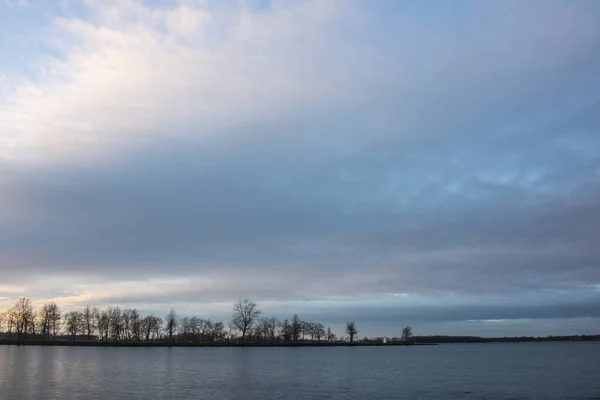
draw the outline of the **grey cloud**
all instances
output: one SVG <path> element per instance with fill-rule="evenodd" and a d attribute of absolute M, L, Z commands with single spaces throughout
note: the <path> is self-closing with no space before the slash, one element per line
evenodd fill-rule
<path fill-rule="evenodd" d="M 438 152 L 437 158 L 424 146 L 398 148 L 398 152 L 407 156 L 377 163 L 377 148 L 353 165 L 350 159 L 336 163 L 328 160 L 311 163 L 287 162 L 282 155 L 294 151 L 284 145 L 265 151 L 259 146 L 246 153 L 235 147 L 231 156 L 223 149 L 218 157 L 201 148 L 168 150 L 105 169 L 53 172 L 23 177 L 12 189 L 13 197 L 41 213 L 38 220 L 16 222 L 3 232 L 4 253 L 15 266 L 57 270 L 63 269 L 125 274 L 130 267 L 132 274 L 182 270 L 188 272 L 222 264 L 284 266 L 290 262 L 327 264 L 329 268 L 364 268 L 370 256 L 401 270 L 405 258 L 420 257 L 434 265 L 470 265 L 484 262 L 487 254 L 466 254 L 466 258 L 443 259 L 455 249 L 496 246 L 507 255 L 491 254 L 500 264 L 495 267 L 505 271 L 518 264 L 544 259 L 543 251 L 549 251 L 553 260 L 544 260 L 541 270 L 556 262 L 556 253 L 564 252 L 560 261 L 572 267 L 589 264 L 598 255 L 588 241 L 598 230 L 593 223 L 599 190 L 594 181 L 594 169 L 582 174 L 594 159 L 564 176 L 566 168 L 573 169 L 578 162 L 574 157 L 543 164 L 547 175 L 562 173 L 562 177 L 551 181 L 552 192 L 541 197 L 536 191 L 536 183 L 521 185 L 510 181 L 503 184 L 482 183 L 466 171 L 486 172 L 487 168 L 499 170 L 501 175 L 527 166 L 527 155 L 537 151 L 533 146 L 506 150 L 522 159 L 519 164 L 503 166 L 501 161 L 488 162 L 496 157 L 485 143 L 480 147 L 476 140 L 469 150 L 477 156 L 473 159 L 463 158 L 457 172 L 445 166 L 453 157 L 466 151 L 461 143 Z M 358 181 L 347 183 L 338 179 L 339 163 L 350 177 L 362 176 Z M 460 178 L 458 193 L 446 193 L 442 186 L 454 183 L 451 178 Z M 588 146 L 595 146 L 593 136 L 585 134 L 572 137 Z M 390 170 L 405 181 L 390 181 Z M 553 149 L 554 159 L 565 155 L 561 150 Z M 427 254 L 441 253 L 442 259 L 432 260 Z M 530 254 L 519 254 L 523 246 L 530 246 Z M 423 186 L 423 181 L 433 177 L 435 181 Z M 392 184 L 391 193 L 381 190 Z M 517 252 L 511 264 L 511 251 Z M 540 161 L 531 157 L 530 164 Z"/>
<path fill-rule="evenodd" d="M 329 314 L 330 323 L 342 323 L 351 318 L 361 321 L 365 325 L 386 321 L 391 324 L 421 323 L 442 322 L 462 322 L 484 320 L 550 319 L 596 318 L 600 318 L 599 311 L 600 302 L 597 298 L 592 300 L 581 301 L 555 305 L 534 305 L 524 304 L 518 307 L 514 306 L 494 305 L 465 305 L 449 307 L 441 305 L 433 307 L 418 307 L 393 309 L 380 307 L 369 309 L 350 309 L 341 311 L 309 315 L 311 317 L 324 317 Z"/>

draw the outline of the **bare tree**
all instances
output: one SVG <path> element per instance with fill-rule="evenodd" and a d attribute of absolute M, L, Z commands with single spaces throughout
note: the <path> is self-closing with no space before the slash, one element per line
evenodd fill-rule
<path fill-rule="evenodd" d="M 315 323 L 314 325 L 313 323 L 313 330 L 312 335 L 313 333 L 313 340 L 315 339 L 319 342 L 323 336 L 324 337 L 326 334 L 325 328 L 324 328 L 323 324 L 319 323 Z"/>
<path fill-rule="evenodd" d="M 50 326 L 49 318 L 49 314 L 47 309 L 46 304 L 44 304 L 39 312 L 39 315 L 38 320 L 39 324 L 38 333 L 40 337 L 44 339 L 48 339 L 50 335 L 49 332 L 49 324 Z"/>
<path fill-rule="evenodd" d="M 57 303 L 53 302 L 48 303 L 49 321 L 50 325 L 49 326 L 49 330 L 54 340 L 62 328 L 63 324 L 62 315 L 61 310 Z"/>
<path fill-rule="evenodd" d="M 14 308 L 11 308 L 11 309 L 7 311 L 7 327 L 8 335 L 9 339 L 12 339 L 12 335 L 13 331 L 14 330 L 17 323 L 17 317 Z"/>
<path fill-rule="evenodd" d="M 302 327 L 303 323 L 299 318 L 300 317 L 296 314 L 295 314 L 292 319 L 291 326 L 291 338 L 293 341 L 297 341 L 300 339 L 300 335 L 302 331 Z"/>
<path fill-rule="evenodd" d="M 274 317 L 270 317 L 268 323 L 268 339 L 272 341 L 275 341 L 277 334 L 277 330 L 280 325 L 280 322 Z"/>
<path fill-rule="evenodd" d="M 206 320 L 202 322 L 202 341 L 210 341 L 211 339 L 211 335 L 213 328 L 214 323 L 209 319 Z"/>
<path fill-rule="evenodd" d="M 335 334 L 332 332 L 330 327 L 328 327 L 327 330 L 326 336 L 328 341 L 335 341 L 337 339 Z"/>
<path fill-rule="evenodd" d="M 194 317 L 189 318 L 189 333 L 193 341 L 198 341 L 199 334 L 202 332 L 203 324 L 204 326 L 204 322 L 203 320 L 199 318 L 194 316 Z"/>
<path fill-rule="evenodd" d="M 110 307 L 108 310 L 109 323 L 110 335 L 113 340 L 118 341 L 122 339 L 123 324 L 122 311 L 119 307 Z"/>
<path fill-rule="evenodd" d="M 316 324 L 312 322 L 305 322 L 303 325 L 303 329 L 305 334 L 306 334 L 311 337 L 310 338 L 312 341 L 315 338 Z"/>
<path fill-rule="evenodd" d="M 257 334 L 261 339 L 268 340 L 270 336 L 271 319 L 268 317 L 261 317 L 259 321 L 257 328 L 258 328 Z"/>
<path fill-rule="evenodd" d="M 303 342 L 305 339 L 305 335 L 310 333 L 310 323 L 305 321 L 301 321 L 300 324 L 300 330 L 302 337 Z"/>
<path fill-rule="evenodd" d="M 96 318 L 96 324 L 98 331 L 100 339 L 104 341 L 108 340 L 110 328 L 110 319 L 109 310 L 98 310 L 95 316 Z"/>
<path fill-rule="evenodd" d="M 227 342 L 232 341 L 230 340 L 234 338 L 234 333 L 235 327 L 233 323 L 234 322 L 229 322 L 227 326 Z"/>
<path fill-rule="evenodd" d="M 177 327 L 178 323 L 178 317 L 176 313 L 173 309 L 171 309 L 165 320 L 165 330 L 168 336 L 169 341 L 171 341 L 175 332 L 176 332 Z"/>
<path fill-rule="evenodd" d="M 402 333 L 402 338 L 401 336 L 402 341 L 408 342 L 412 337 L 413 336 L 412 329 L 410 326 L 407 326 L 403 328 Z"/>
<path fill-rule="evenodd" d="M 240 300 L 236 303 L 234 305 L 232 322 L 235 327 L 242 332 L 242 341 L 245 340 L 246 334 L 261 314 L 261 311 L 257 308 L 257 304 L 248 300 L 249 299 L 243 299 L 245 300 Z"/>
<path fill-rule="evenodd" d="M 87 306 L 80 312 L 73 311 L 62 314 L 57 304 L 53 302 L 46 303 L 38 311 L 34 310 L 29 299 L 21 298 L 10 310 L 0 313 L 0 331 L 7 330 L 9 338 L 40 338 L 44 339 L 55 338 L 62 330 L 72 340 L 86 336 L 89 341 L 96 337 L 101 341 L 144 340 L 172 340 L 178 338 L 192 342 L 230 340 L 236 336 L 243 341 L 251 338 L 273 342 L 282 341 L 286 342 L 304 340 L 320 341 L 326 339 L 330 341 L 335 340 L 335 335 L 319 323 L 302 321 L 296 313 L 291 321 L 285 320 L 281 323 L 275 318 L 261 317 L 262 313 L 258 308 L 257 304 L 247 299 L 234 303 L 232 320 L 227 327 L 221 322 L 215 322 L 194 317 L 179 318 L 173 309 L 164 320 L 150 315 L 142 319 L 136 309 L 121 309 L 116 305 L 103 310 Z M 347 331 L 352 343 L 358 332 L 353 322 L 348 322 Z"/>
<path fill-rule="evenodd" d="M 223 322 L 212 322 L 208 319 L 206 322 L 206 333 L 210 342 L 218 341 L 223 339 L 225 335 L 225 326 Z"/>
<path fill-rule="evenodd" d="M 152 328 L 153 332 L 152 332 L 154 340 L 155 339 L 160 339 L 161 337 L 161 333 L 163 325 L 163 321 L 162 318 L 158 317 L 153 317 L 152 320 Z"/>
<path fill-rule="evenodd" d="M 84 324 L 83 313 L 76 311 L 72 311 L 65 314 L 65 323 L 67 331 L 72 341 L 74 341 L 79 332 L 83 332 Z"/>
<path fill-rule="evenodd" d="M 358 332 L 357 328 L 356 330 L 355 322 L 353 321 L 348 321 L 346 327 L 346 333 L 349 335 L 350 343 L 352 343 L 354 339 L 354 337 Z"/>
<path fill-rule="evenodd" d="M 32 310 L 31 318 L 28 321 L 28 328 L 27 330 L 29 337 L 36 337 L 39 331 L 38 328 L 40 328 L 40 322 L 39 313 Z"/>
<path fill-rule="evenodd" d="M 20 298 L 15 305 L 13 309 L 16 325 L 17 338 L 21 339 L 27 335 L 30 330 L 34 315 L 31 300 L 27 298 Z"/>
<path fill-rule="evenodd" d="M 141 340 L 141 339 L 140 316 L 138 311 L 136 310 L 138 309 L 132 309 L 130 314 L 131 318 L 131 333 L 133 340 L 137 341 Z"/>
<path fill-rule="evenodd" d="M 59 307 L 55 303 L 51 302 L 43 305 L 40 314 L 40 327 L 39 331 L 41 336 L 45 339 L 49 339 L 53 332 L 53 326 L 55 321 L 54 316 L 55 309 Z"/>
<path fill-rule="evenodd" d="M 162 319 L 150 315 L 140 320 L 140 336 L 144 338 L 144 340 L 148 341 L 152 339 L 158 339 L 160 335 L 160 331 L 162 327 Z"/>
<path fill-rule="evenodd" d="M 87 337 L 87 340 L 91 340 L 92 335 L 95 329 L 95 324 L 94 311 L 88 304 L 83 310 L 81 314 L 84 331 Z"/>
<path fill-rule="evenodd" d="M 292 339 L 292 331 L 291 326 L 288 320 L 289 319 L 285 319 L 281 322 L 280 327 L 280 335 L 284 342 L 290 342 Z"/>
<path fill-rule="evenodd" d="M 199 322 L 199 328 L 198 328 L 201 335 L 201 339 L 202 341 L 206 341 L 208 336 L 207 337 L 207 333 L 210 329 L 212 322 L 209 318 L 205 320 L 201 319 Z M 228 324 L 228 327 L 229 339 L 233 333 L 235 329 L 230 321 Z"/>
<path fill-rule="evenodd" d="M 122 335 L 124 340 L 131 340 L 132 337 L 133 311 L 132 309 L 124 309 L 122 313 L 122 323 L 123 328 L 122 331 Z"/>
<path fill-rule="evenodd" d="M 144 340 L 149 341 L 152 330 L 152 316 L 147 316 L 140 320 L 140 330 L 141 334 L 144 339 Z"/>
<path fill-rule="evenodd" d="M 180 319 L 180 323 L 178 325 L 178 332 L 181 337 L 185 340 L 189 340 L 189 334 L 191 333 L 190 318 L 188 317 L 184 317 Z"/>

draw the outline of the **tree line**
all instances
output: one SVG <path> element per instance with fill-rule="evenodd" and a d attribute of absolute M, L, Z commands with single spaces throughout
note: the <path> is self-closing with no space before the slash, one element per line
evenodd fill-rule
<path fill-rule="evenodd" d="M 63 312 L 56 302 L 48 302 L 36 311 L 29 298 L 20 298 L 12 308 L 0 314 L 0 332 L 4 332 L 7 339 L 79 340 L 117 342 L 179 341 L 188 343 L 203 343 L 233 341 L 244 342 L 295 343 L 308 341 L 331 342 L 346 340 L 352 343 L 357 339 L 358 330 L 354 321 L 347 321 L 344 337 L 338 337 L 331 329 L 318 322 L 304 321 L 296 314 L 291 318 L 280 320 L 274 317 L 264 316 L 257 304 L 247 299 L 237 301 L 233 307 L 232 317 L 229 323 L 191 316 L 180 316 L 173 309 L 164 317 L 152 315 L 142 316 L 137 310 L 113 306 L 103 309 L 87 306 L 80 310 Z"/>

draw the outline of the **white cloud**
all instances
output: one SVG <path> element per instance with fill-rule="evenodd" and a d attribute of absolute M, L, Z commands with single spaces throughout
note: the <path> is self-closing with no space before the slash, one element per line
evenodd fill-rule
<path fill-rule="evenodd" d="M 184 39 L 191 36 L 196 37 L 201 36 L 204 26 L 212 21 L 212 17 L 210 13 L 203 11 L 195 10 L 183 5 L 173 10 L 167 11 L 165 17 L 167 29 L 174 34 L 183 38 Z"/>
<path fill-rule="evenodd" d="M 312 68 L 319 64 L 317 51 L 310 49 L 328 23 L 323 10 L 309 2 L 294 6 L 277 8 L 254 19 L 255 33 L 252 38 L 240 41 L 235 37 L 248 11 L 212 10 L 201 5 L 182 5 L 170 10 L 150 10 L 134 0 L 112 6 L 90 2 L 94 16 L 91 20 L 55 18 L 55 30 L 66 34 L 62 44 L 66 50 L 62 59 L 54 59 L 43 65 L 43 79 L 32 80 L 16 87 L 0 112 L 0 152 L 6 159 L 33 156 L 61 156 L 86 158 L 92 155 L 138 145 L 159 133 L 166 138 L 185 127 L 187 133 L 201 138 L 219 128 L 242 125 L 257 119 L 273 118 L 307 102 L 317 105 L 338 96 L 343 86 L 336 83 L 335 71 Z M 304 42 L 300 51 L 294 48 L 296 40 Z M 208 33 L 203 32 L 208 25 L 214 26 Z"/>
<path fill-rule="evenodd" d="M 517 19 L 505 11 L 476 41 L 463 42 L 481 29 L 478 21 L 468 22 L 465 37 L 416 22 L 408 23 L 410 15 L 398 15 L 397 25 L 387 32 L 354 2 L 328 1 L 274 2 L 264 10 L 253 10 L 248 7 L 227 8 L 219 1 L 182 2 L 172 7 L 150 7 L 137 0 L 110 2 L 88 0 L 90 18 L 55 18 L 50 37 L 45 39 L 61 52 L 60 58 L 41 58 L 38 77 L 20 81 L 0 99 L 0 155 L 5 160 L 41 159 L 52 158 L 85 160 L 95 156 L 117 155 L 125 149 L 139 147 L 152 140 L 180 135 L 202 139 L 232 128 L 242 135 L 246 126 L 259 122 L 298 119 L 314 120 L 329 113 L 338 117 L 362 115 L 362 122 L 371 135 L 410 132 L 416 128 L 431 129 L 431 124 L 456 121 L 477 110 L 468 105 L 479 106 L 481 93 L 493 99 L 486 87 L 508 93 L 507 77 L 519 73 L 525 79 L 539 63 L 569 63 L 571 54 L 584 54 L 596 29 L 576 6 L 551 7 L 544 11 L 554 24 L 552 28 L 540 21 L 537 9 L 524 8 Z M 510 20 L 515 28 L 508 34 L 502 30 Z M 452 98 L 460 94 L 465 106 Z M 569 27 L 570 35 L 545 33 L 564 32 Z M 338 146 L 349 141 L 336 139 Z M 506 58 L 507 48 L 514 53 Z"/>

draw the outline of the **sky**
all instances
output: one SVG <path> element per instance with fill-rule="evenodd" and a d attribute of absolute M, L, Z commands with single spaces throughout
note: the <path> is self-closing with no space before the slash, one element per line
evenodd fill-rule
<path fill-rule="evenodd" d="M 0 309 L 8 308 L 20 297 L 30 297 L 36 306 L 52 300 L 67 310 L 89 305 L 133 307 L 160 315 L 173 308 L 180 314 L 228 320 L 235 300 L 247 298 L 257 302 L 265 315 L 320 321 L 341 331 L 346 320 L 355 320 L 361 336 L 399 336 L 402 326 L 411 325 L 415 334 L 529 335 L 600 334 L 600 4 L 596 1 L 482 1 L 226 0 L 60 0 L 5 0 L 0 9 Z"/>

